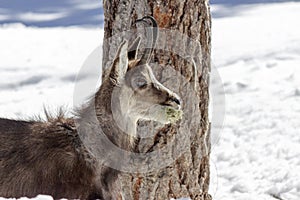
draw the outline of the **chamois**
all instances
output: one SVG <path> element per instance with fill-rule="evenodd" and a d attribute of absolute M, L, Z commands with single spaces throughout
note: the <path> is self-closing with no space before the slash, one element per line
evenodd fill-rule
<path fill-rule="evenodd" d="M 162 110 L 170 109 L 175 112 L 180 111 L 180 97 L 157 81 L 149 65 L 150 60 L 157 38 L 158 31 L 155 27 L 152 32 L 151 48 L 146 48 L 138 60 L 138 50 L 142 37 L 138 37 L 128 48 L 128 41 L 124 40 L 119 47 L 112 63 L 111 69 L 99 89 L 89 103 L 81 108 L 74 117 L 67 118 L 62 114 L 54 118 L 48 117 L 48 121 L 20 121 L 8 119 L 0 119 L 0 196 L 8 198 L 13 197 L 34 197 L 40 194 L 50 195 L 55 199 L 63 198 L 74 199 L 115 199 L 113 184 L 118 174 L 116 170 L 101 165 L 101 159 L 94 156 L 84 144 L 78 132 L 86 136 L 97 133 L 97 126 L 101 126 L 101 131 L 118 147 L 130 151 L 134 150 L 137 123 L 140 119 L 157 121 L 165 124 L 176 121 L 173 116 L 162 115 Z M 143 21 L 150 26 L 158 27 L 154 18 L 147 16 L 137 22 Z M 94 110 L 96 116 L 93 120 L 90 113 Z M 79 121 L 79 125 L 75 124 Z"/>

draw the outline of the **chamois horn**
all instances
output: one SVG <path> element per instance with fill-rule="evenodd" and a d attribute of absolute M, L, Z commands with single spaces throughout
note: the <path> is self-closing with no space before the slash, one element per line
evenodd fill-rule
<path fill-rule="evenodd" d="M 148 26 L 150 30 L 152 28 L 151 36 L 151 40 L 148 40 L 147 46 L 146 47 L 138 64 L 141 65 L 143 65 L 149 63 L 152 55 L 154 51 L 155 46 L 157 42 L 158 36 L 158 25 L 155 19 L 151 16 L 146 16 L 144 17 L 136 20 L 135 24 L 141 22 L 142 22 Z M 148 33 L 147 36 L 151 35 L 147 32 Z"/>

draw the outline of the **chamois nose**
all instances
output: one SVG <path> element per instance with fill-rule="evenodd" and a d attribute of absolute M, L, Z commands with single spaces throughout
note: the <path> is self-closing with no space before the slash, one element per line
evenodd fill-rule
<path fill-rule="evenodd" d="M 170 100 L 171 101 L 175 102 L 176 104 L 181 105 L 181 102 L 179 98 L 175 97 L 171 97 Z"/>
<path fill-rule="evenodd" d="M 167 101 L 169 103 L 166 103 L 173 107 L 177 109 L 181 109 L 181 102 L 180 98 L 174 95 L 174 96 L 172 95 L 171 97 L 170 95 Z"/>

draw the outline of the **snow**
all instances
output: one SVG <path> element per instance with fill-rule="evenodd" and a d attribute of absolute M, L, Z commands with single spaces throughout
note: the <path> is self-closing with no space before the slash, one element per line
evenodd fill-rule
<path fill-rule="evenodd" d="M 102 5 L 101 1 L 97 0 L 53 0 L 49 1 L 45 0 L 25 0 L 27 1 L 19 0 L 0 0 L 0 24 L 9 23 L 20 23 L 24 24 L 28 26 L 49 27 L 66 26 L 99 26 L 104 21 L 103 14 Z"/>
<path fill-rule="evenodd" d="M 52 200 L 54 199 L 50 196 L 44 195 L 39 195 L 35 198 L 33 199 L 40 200 Z M 22 197 L 24 198 L 20 198 L 19 200 L 30 200 L 30 198 Z M 4 200 L 4 198 L 0 198 L 2 200 L 3 199 Z"/>
<path fill-rule="evenodd" d="M 287 200 L 300 200 L 300 135 L 298 129 L 300 125 L 300 25 L 300 2 L 291 2 L 258 4 L 238 3 L 232 0 L 233 4 L 218 4 L 212 5 L 213 20 L 212 56 L 214 65 L 223 81 L 223 85 L 226 96 L 226 118 L 218 142 L 213 144 L 211 155 L 211 185 L 210 192 L 215 200 L 252 200 L 256 199 L 273 200 L 277 197 Z M 76 75 L 86 59 L 102 42 L 103 30 L 97 26 L 101 23 L 101 16 L 93 12 L 100 7 L 95 1 L 90 0 L 85 3 L 81 1 L 62 1 L 57 5 L 48 0 L 46 11 L 33 0 L 29 0 L 27 6 L 18 6 L 16 0 L 12 0 L 4 6 L 1 5 L 0 14 L 0 58 L 0 116 L 11 118 L 28 118 L 32 116 L 41 114 L 44 106 L 54 108 L 61 106 L 72 107 L 73 93 Z M 36 199 L 51 199 L 51 197 L 40 196 Z M 66 10 L 65 5 L 72 5 L 72 9 Z M 90 27 L 82 26 L 85 19 Z M 83 77 L 80 81 L 87 81 L 88 77 Z M 90 10 L 93 14 L 83 15 Z M 30 11 L 30 5 L 34 7 L 34 11 Z M 74 14 L 76 10 L 80 11 L 78 15 Z M 220 0 L 215 3 L 225 3 Z M 17 15 L 10 14 L 17 11 Z M 14 23 L 20 22 L 26 25 Z"/>
<path fill-rule="evenodd" d="M 213 146 L 211 157 L 214 168 L 212 189 L 215 188 L 214 199 L 272 199 L 276 196 L 284 199 L 295 200 L 300 198 L 300 151 L 299 147 L 300 141 L 299 129 L 300 107 L 299 103 L 300 71 L 300 41 L 299 14 L 300 3 L 284 3 L 260 5 L 242 5 L 234 8 L 239 11 L 234 15 L 213 18 L 213 61 L 222 79 L 226 96 L 226 118 L 220 138 L 219 143 Z M 213 7 L 213 12 L 229 13 L 230 7 L 219 5 Z"/>
<path fill-rule="evenodd" d="M 51 108 L 59 106 L 71 107 L 73 99 L 74 83 L 77 73 L 84 62 L 91 52 L 101 44 L 103 36 L 103 30 L 96 28 L 91 29 L 74 27 L 70 28 L 36 28 L 28 27 L 18 24 L 13 24 L 0 27 L 0 41 L 2 48 L 0 52 L 1 61 L 0 66 L 0 72 L 2 76 L 0 80 L 0 116 L 11 118 L 27 118 L 41 114 L 41 111 L 44 106 Z"/>

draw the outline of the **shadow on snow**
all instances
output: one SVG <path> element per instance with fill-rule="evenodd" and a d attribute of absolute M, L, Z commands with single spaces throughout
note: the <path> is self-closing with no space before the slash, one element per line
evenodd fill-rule
<path fill-rule="evenodd" d="M 90 25 L 95 26 L 99 26 L 103 24 L 103 16 L 102 1 L 96 0 L 49 0 L 8 0 L 0 0 L 0 24 L 9 23 L 22 23 L 28 26 L 48 27 L 61 26 L 70 26 L 83 25 L 88 26 Z"/>

